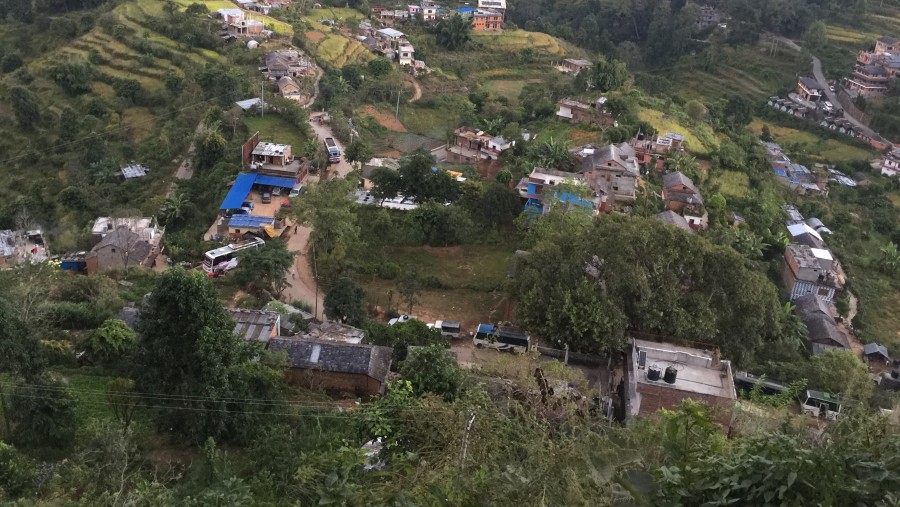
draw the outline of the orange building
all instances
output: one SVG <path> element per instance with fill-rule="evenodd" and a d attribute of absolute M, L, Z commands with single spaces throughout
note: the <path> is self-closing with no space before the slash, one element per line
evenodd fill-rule
<path fill-rule="evenodd" d="M 503 20 L 503 14 L 497 11 L 482 9 L 477 9 L 473 15 L 473 30 L 478 31 L 498 31 L 502 30 Z"/>

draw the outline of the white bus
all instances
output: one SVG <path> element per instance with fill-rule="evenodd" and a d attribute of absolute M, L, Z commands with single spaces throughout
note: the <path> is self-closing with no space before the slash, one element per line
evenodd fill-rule
<path fill-rule="evenodd" d="M 208 273 L 212 273 L 218 269 L 224 269 L 225 265 L 236 258 L 237 252 L 251 248 L 256 248 L 265 244 L 261 238 L 254 237 L 249 239 L 208 251 L 204 254 L 203 269 Z"/>
<path fill-rule="evenodd" d="M 835 395 L 822 391 L 808 390 L 800 396 L 800 405 L 803 413 L 825 418 L 831 420 L 836 420 L 840 414 L 841 406 L 839 398 Z"/>
<path fill-rule="evenodd" d="M 479 324 L 473 337 L 473 343 L 478 348 L 488 347 L 503 351 L 525 352 L 531 349 L 531 338 L 525 331 L 510 327 L 503 327 L 492 324 Z"/>

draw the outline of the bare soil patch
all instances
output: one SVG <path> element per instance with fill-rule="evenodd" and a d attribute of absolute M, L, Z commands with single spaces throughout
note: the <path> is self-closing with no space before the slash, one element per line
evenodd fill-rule
<path fill-rule="evenodd" d="M 317 44 L 323 39 L 325 38 L 325 34 L 315 31 L 309 31 L 305 33 L 305 34 L 308 39 L 312 42 Z"/>
<path fill-rule="evenodd" d="M 381 125 L 393 132 L 406 132 L 407 130 L 403 124 L 396 118 L 388 113 L 379 110 L 371 105 L 367 105 L 362 108 L 363 112 L 376 120 Z"/>

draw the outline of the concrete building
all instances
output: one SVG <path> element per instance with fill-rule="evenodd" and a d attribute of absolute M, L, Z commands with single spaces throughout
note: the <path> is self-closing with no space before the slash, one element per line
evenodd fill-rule
<path fill-rule="evenodd" d="M 626 421 L 639 417 L 651 416 L 661 409 L 673 409 L 687 398 L 704 402 L 712 407 L 718 421 L 725 424 L 730 420 L 731 410 L 737 398 L 730 361 L 720 360 L 716 352 L 667 343 L 659 343 L 637 339 L 633 339 L 629 349 L 626 365 L 625 406 Z"/>
<path fill-rule="evenodd" d="M 600 148 L 590 145 L 586 145 L 575 149 L 573 153 L 576 159 L 581 164 L 581 171 L 585 180 L 592 190 L 602 197 L 606 197 L 611 201 L 627 203 L 633 202 L 635 195 L 635 190 L 640 171 L 634 151 L 631 146 L 624 142 L 617 145 L 610 145 Z"/>
<path fill-rule="evenodd" d="M 123 218 L 99 217 L 92 227 L 92 241 L 94 245 L 91 251 L 82 256 L 85 263 L 84 269 L 89 273 L 111 269 L 118 269 L 137 266 L 152 267 L 160 251 L 164 229 L 159 228 L 152 217 L 129 217 Z"/>

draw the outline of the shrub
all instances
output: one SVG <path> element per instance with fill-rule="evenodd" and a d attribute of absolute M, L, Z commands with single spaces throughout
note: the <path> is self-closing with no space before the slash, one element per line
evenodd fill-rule
<path fill-rule="evenodd" d="M 35 478 L 35 467 L 33 462 L 10 445 L 0 442 L 0 499 L 13 499 L 26 493 L 33 485 Z"/>
<path fill-rule="evenodd" d="M 120 359 L 131 347 L 137 340 L 137 334 L 124 322 L 117 319 L 107 319 L 101 326 L 90 333 L 82 343 L 90 356 L 104 363 L 109 363 Z"/>

